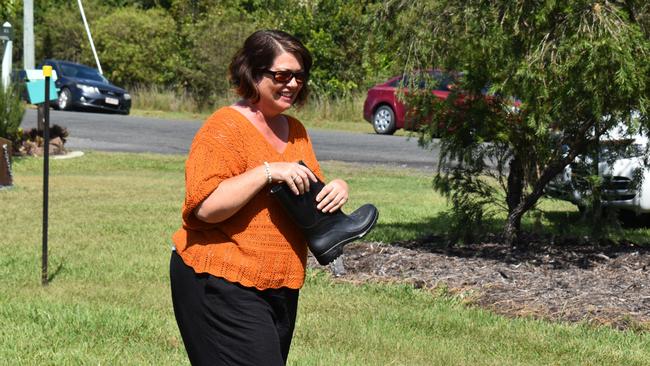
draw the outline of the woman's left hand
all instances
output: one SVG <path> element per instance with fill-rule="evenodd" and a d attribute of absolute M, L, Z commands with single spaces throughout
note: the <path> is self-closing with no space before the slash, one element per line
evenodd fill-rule
<path fill-rule="evenodd" d="M 347 183 L 340 179 L 335 179 L 328 183 L 319 193 L 315 199 L 318 203 L 317 208 L 323 212 L 333 212 L 341 208 L 348 200 L 349 195 Z"/>

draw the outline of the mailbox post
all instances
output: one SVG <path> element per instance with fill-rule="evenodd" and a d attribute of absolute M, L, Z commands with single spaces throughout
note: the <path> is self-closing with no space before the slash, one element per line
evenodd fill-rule
<path fill-rule="evenodd" d="M 42 241 L 42 270 L 41 275 L 42 285 L 45 286 L 48 284 L 48 222 L 49 192 L 49 146 L 50 142 L 49 135 L 49 118 L 50 96 L 50 90 L 49 86 L 52 73 L 52 67 L 45 65 L 42 70 L 45 80 L 43 85 L 44 93 L 44 131 L 43 135 L 44 141 L 44 168 L 43 191 L 43 218 Z"/>
<path fill-rule="evenodd" d="M 49 199 L 49 149 L 50 145 L 49 136 L 49 114 L 50 100 L 57 100 L 57 92 L 55 86 L 56 75 L 51 66 L 46 65 L 40 70 L 27 69 L 25 72 L 27 81 L 26 85 L 29 99 L 31 104 L 43 104 L 43 136 L 44 140 L 43 147 L 44 154 L 43 159 L 43 216 L 42 239 L 42 259 L 41 282 L 43 286 L 47 286 L 49 281 L 48 274 L 48 221 Z"/>

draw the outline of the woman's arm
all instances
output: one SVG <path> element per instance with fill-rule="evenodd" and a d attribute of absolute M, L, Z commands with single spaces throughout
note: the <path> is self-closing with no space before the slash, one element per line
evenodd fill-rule
<path fill-rule="evenodd" d="M 202 221 L 209 223 L 219 223 L 231 217 L 252 199 L 263 187 L 269 183 L 268 177 L 264 164 L 239 175 L 227 179 L 221 182 L 213 192 L 204 200 L 200 203 L 194 211 L 195 216 Z M 278 162 L 269 164 L 269 172 L 272 182 L 286 182 L 289 188 L 296 194 L 301 194 L 309 190 L 309 180 L 316 181 L 316 177 L 308 168 L 296 163 L 288 163 Z"/>

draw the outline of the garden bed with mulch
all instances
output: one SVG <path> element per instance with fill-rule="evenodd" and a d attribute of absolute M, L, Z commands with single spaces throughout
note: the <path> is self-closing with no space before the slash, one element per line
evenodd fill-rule
<path fill-rule="evenodd" d="M 531 316 L 554 320 L 575 322 L 582 321 L 608 325 L 621 329 L 650 330 L 650 248 L 638 246 L 632 243 L 618 243 L 605 246 L 593 245 L 584 240 L 564 239 L 559 243 L 551 237 L 528 239 L 529 245 L 523 249 L 512 249 L 495 238 L 483 243 L 447 248 L 442 238 L 430 237 L 420 240 L 388 244 L 361 242 L 346 245 L 343 259 L 345 273 L 337 276 L 337 280 L 357 282 L 367 281 L 408 283 L 418 288 L 436 289 L 445 288 L 450 292 L 464 297 L 468 302 L 507 316 Z M 318 267 L 314 259 L 310 257 L 309 266 Z"/>

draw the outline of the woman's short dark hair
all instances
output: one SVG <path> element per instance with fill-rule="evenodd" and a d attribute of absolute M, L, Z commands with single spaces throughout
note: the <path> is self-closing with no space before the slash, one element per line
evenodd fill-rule
<path fill-rule="evenodd" d="M 284 52 L 294 55 L 301 63 L 308 81 L 310 69 L 312 65 L 312 58 L 310 53 L 302 43 L 295 37 L 285 32 L 277 30 L 261 30 L 253 33 L 246 39 L 243 46 L 234 56 L 229 67 L 229 78 L 237 93 L 243 98 L 257 103 L 260 97 L 256 85 L 264 70 L 271 67 L 276 57 Z M 309 92 L 306 81 L 296 97 L 294 104 L 301 105 L 305 103 Z"/>

